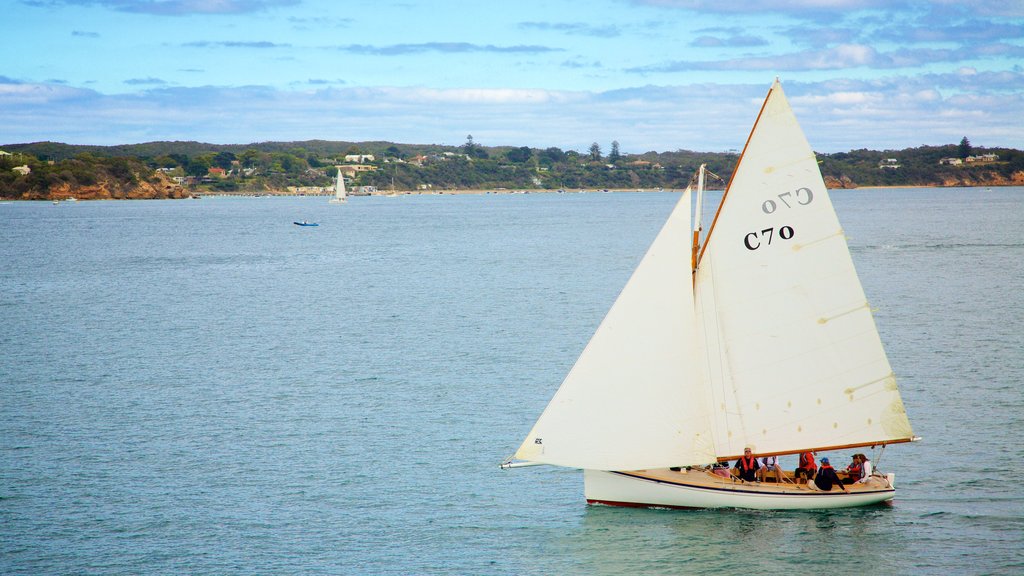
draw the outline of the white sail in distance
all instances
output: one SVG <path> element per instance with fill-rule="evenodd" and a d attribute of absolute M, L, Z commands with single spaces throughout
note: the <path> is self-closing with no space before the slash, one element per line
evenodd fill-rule
<path fill-rule="evenodd" d="M 347 191 L 345 187 L 344 178 L 342 172 L 339 167 L 336 179 L 335 190 L 335 196 L 331 199 L 330 203 L 345 203 L 347 200 Z"/>

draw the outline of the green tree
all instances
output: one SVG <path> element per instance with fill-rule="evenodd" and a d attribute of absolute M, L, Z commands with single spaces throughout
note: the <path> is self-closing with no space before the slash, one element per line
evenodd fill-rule
<path fill-rule="evenodd" d="M 967 157 L 972 155 L 972 147 L 967 137 L 966 136 L 961 139 L 958 149 L 960 159 L 966 159 Z"/>
<path fill-rule="evenodd" d="M 186 174 L 190 176 L 199 177 L 205 176 L 208 172 L 211 164 L 208 158 L 203 156 L 190 160 L 185 169 Z"/>
<path fill-rule="evenodd" d="M 589 152 L 591 160 L 596 161 L 601 161 L 601 149 L 598 143 L 594 142 L 589 148 Z"/>
<path fill-rule="evenodd" d="M 526 163 L 532 156 L 532 151 L 529 147 L 523 146 L 525 147 L 514 148 L 506 153 L 506 157 L 510 162 L 517 163 Z"/>
<path fill-rule="evenodd" d="M 555 147 L 549 147 L 540 153 L 539 157 L 541 161 L 547 164 L 557 164 L 566 161 L 567 157 L 566 153 L 559 148 Z"/>
<path fill-rule="evenodd" d="M 243 167 L 250 168 L 265 167 L 269 162 L 269 154 L 252 148 L 250 148 L 241 153 L 240 158 Z"/>
<path fill-rule="evenodd" d="M 609 162 L 613 164 L 618 162 L 622 158 L 619 149 L 619 143 L 616 141 L 612 141 L 611 146 L 611 150 L 608 157 Z"/>
<path fill-rule="evenodd" d="M 162 155 L 153 159 L 153 166 L 160 168 L 176 168 L 187 164 L 188 160 L 186 156 L 183 161 L 176 157 L 181 155 Z"/>
<path fill-rule="evenodd" d="M 475 143 L 472 134 L 467 135 L 467 141 L 462 147 L 465 154 L 471 158 L 476 158 L 485 159 L 489 157 L 486 151 L 479 145 Z"/>
<path fill-rule="evenodd" d="M 213 158 L 210 165 L 221 168 L 227 171 L 231 169 L 233 162 L 237 159 L 234 153 L 226 151 L 222 151 L 217 153 Z"/>

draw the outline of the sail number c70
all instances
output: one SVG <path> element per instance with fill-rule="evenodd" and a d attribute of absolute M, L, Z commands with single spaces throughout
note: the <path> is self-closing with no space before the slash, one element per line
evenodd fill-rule
<path fill-rule="evenodd" d="M 792 191 L 788 191 L 775 195 L 778 201 L 774 198 L 769 198 L 763 202 L 761 208 L 764 213 L 770 215 L 781 209 L 789 209 L 808 205 L 814 201 L 814 195 L 811 189 L 807 187 L 802 187 Z M 794 228 L 788 224 L 777 228 L 772 227 L 749 233 L 744 236 L 743 242 L 745 247 L 751 251 L 759 249 L 763 245 L 770 245 L 776 237 L 782 240 L 791 240 L 795 234 Z"/>
<path fill-rule="evenodd" d="M 744 236 L 744 244 L 747 249 L 752 251 L 758 249 L 763 245 L 770 245 L 775 235 L 776 229 L 772 227 L 761 230 L 762 231 L 749 233 Z M 789 240 L 793 238 L 795 232 L 792 226 L 786 225 L 778 228 L 777 233 L 778 238 L 785 240 Z"/>

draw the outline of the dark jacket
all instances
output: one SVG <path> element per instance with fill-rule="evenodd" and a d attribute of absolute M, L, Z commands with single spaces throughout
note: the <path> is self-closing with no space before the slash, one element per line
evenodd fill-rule
<path fill-rule="evenodd" d="M 815 477 L 814 482 L 818 488 L 824 491 L 831 491 L 834 485 L 841 485 L 841 482 L 833 468 L 829 465 L 823 464 L 819 469 Z"/>

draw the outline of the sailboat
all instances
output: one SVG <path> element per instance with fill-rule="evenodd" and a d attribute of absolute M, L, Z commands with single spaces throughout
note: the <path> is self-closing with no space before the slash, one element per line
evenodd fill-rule
<path fill-rule="evenodd" d="M 342 172 L 339 167 L 335 187 L 335 196 L 328 202 L 332 204 L 342 204 L 347 202 L 347 193 Z"/>
<path fill-rule="evenodd" d="M 547 464 L 582 469 L 587 503 L 636 507 L 794 509 L 842 508 L 882 503 L 895 497 L 894 474 L 879 474 L 846 490 L 820 491 L 812 483 L 744 481 L 715 473 L 717 464 L 739 459 L 747 448 L 760 457 L 888 445 L 916 440 L 841 228 L 815 158 L 777 78 L 769 91 L 707 233 L 702 236 L 701 212 L 705 168 L 701 167 L 697 180 L 696 217 L 691 217 L 693 186 L 688 187 L 644 257 L 529 434 L 503 468 Z"/>

